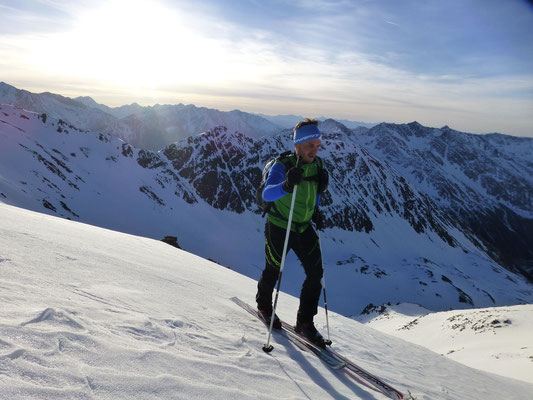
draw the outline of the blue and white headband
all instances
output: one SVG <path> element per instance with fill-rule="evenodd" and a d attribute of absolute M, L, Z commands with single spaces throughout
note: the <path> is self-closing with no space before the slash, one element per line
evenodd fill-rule
<path fill-rule="evenodd" d="M 313 124 L 312 124 L 302 126 L 294 131 L 294 135 L 293 139 L 295 145 L 311 140 L 318 139 L 322 139 L 322 136 L 317 126 Z"/>

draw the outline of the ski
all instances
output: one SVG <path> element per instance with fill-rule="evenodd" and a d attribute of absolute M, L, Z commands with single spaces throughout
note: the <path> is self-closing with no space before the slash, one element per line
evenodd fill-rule
<path fill-rule="evenodd" d="M 360 367 L 359 366 L 340 354 L 336 350 L 331 349 L 332 353 L 338 358 L 342 360 L 346 363 L 346 368 L 357 375 L 359 377 L 372 384 L 390 398 L 394 400 L 400 400 L 404 399 L 404 395 L 399 391 L 386 383 L 374 375 Z"/>
<path fill-rule="evenodd" d="M 326 363 L 330 367 L 333 369 L 341 369 L 345 367 L 346 363 L 331 353 L 328 348 L 322 348 L 314 344 L 302 336 L 291 332 L 282 328 L 282 332 L 294 342 L 298 342 L 302 344 L 306 348 L 314 353 Z M 282 324 L 284 323 L 282 320 Z"/>
<path fill-rule="evenodd" d="M 327 347 L 327 351 L 331 353 L 335 357 L 345 363 L 345 368 L 358 376 L 358 377 L 371 384 L 388 397 L 394 400 L 400 400 L 404 399 L 404 395 L 401 392 L 384 382 L 379 378 L 365 370 L 336 351 L 332 347 Z M 294 327 L 282 321 L 282 329 L 292 334 L 300 336 L 294 329 Z"/>
<path fill-rule="evenodd" d="M 346 363 L 335 356 L 327 349 L 320 348 L 309 341 L 304 337 L 291 330 L 282 328 L 281 333 L 298 347 L 303 350 L 307 350 L 313 353 L 331 368 L 337 370 L 345 367 Z M 231 300 L 252 315 L 253 315 L 261 321 L 268 327 L 269 327 L 266 321 L 258 311 L 247 303 L 234 296 Z M 282 321 L 282 326 L 288 324 Z"/>
<path fill-rule="evenodd" d="M 403 394 L 374 375 L 360 367 L 330 347 L 326 350 L 338 359 L 344 361 L 346 369 L 347 369 L 354 373 L 359 377 L 371 384 L 393 400 L 403 400 Z M 295 335 L 300 336 L 294 329 L 294 327 L 282 321 L 282 329 L 287 331 Z"/>
<path fill-rule="evenodd" d="M 327 364 L 330 368 L 344 371 L 354 379 L 352 373 L 362 381 L 374 388 L 377 391 L 394 400 L 403 400 L 414 399 L 411 395 L 407 398 L 399 391 L 371 373 L 365 370 L 350 360 L 339 353 L 328 345 L 324 348 L 319 347 L 300 334 L 295 331 L 293 326 L 281 320 L 282 327 L 281 333 L 303 350 L 308 350 L 312 352 Z M 234 296 L 231 300 L 263 322 L 268 328 L 269 326 L 258 311 L 247 303 Z"/>

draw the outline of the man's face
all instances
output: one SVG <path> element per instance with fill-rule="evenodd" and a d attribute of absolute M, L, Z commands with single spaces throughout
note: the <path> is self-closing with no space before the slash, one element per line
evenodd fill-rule
<path fill-rule="evenodd" d="M 312 163 L 314 160 L 320 148 L 321 144 L 321 139 L 314 139 L 295 145 L 296 154 L 301 157 L 304 163 Z"/>

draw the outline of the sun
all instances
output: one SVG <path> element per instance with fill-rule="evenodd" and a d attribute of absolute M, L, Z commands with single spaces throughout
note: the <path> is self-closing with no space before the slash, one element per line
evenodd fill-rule
<path fill-rule="evenodd" d="M 209 80 L 211 73 L 208 60 L 223 56 L 216 42 L 200 34 L 190 27 L 190 22 L 175 9 L 154 1 L 132 0 L 115 0 L 80 15 L 72 31 L 56 35 L 38 52 L 39 63 L 45 68 L 53 72 L 103 81 L 120 86 L 150 87 L 169 82 L 192 82 Z"/>

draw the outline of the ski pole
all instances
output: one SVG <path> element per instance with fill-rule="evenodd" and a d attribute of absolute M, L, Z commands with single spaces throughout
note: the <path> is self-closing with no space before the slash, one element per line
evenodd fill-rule
<path fill-rule="evenodd" d="M 272 351 L 273 347 L 270 343 L 271 335 L 273 327 L 274 318 L 277 306 L 280 289 L 281 280 L 285 262 L 288 244 L 291 228 L 294 207 L 298 185 L 295 185 L 293 191 L 286 233 L 279 274 L 275 298 L 273 308 L 270 324 L 268 335 L 267 342 L 263 347 L 263 350 L 268 353 Z M 296 166 L 299 166 L 299 156 L 297 161 Z"/>
<path fill-rule="evenodd" d="M 324 306 L 326 318 L 327 330 L 328 341 L 331 342 L 330 337 L 330 331 L 328 314 L 327 301 L 326 293 L 325 276 L 325 272 L 323 267 L 323 273 L 322 282 L 324 301 Z M 317 234 L 321 255 L 322 257 L 322 249 L 320 235 L 318 228 L 317 230 Z"/>

